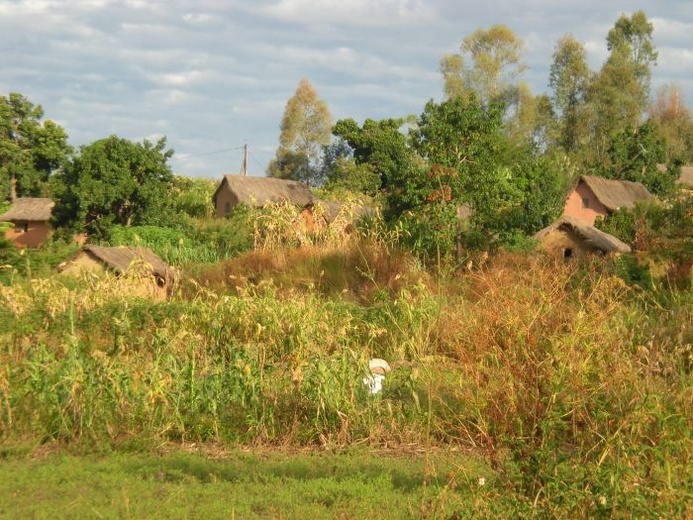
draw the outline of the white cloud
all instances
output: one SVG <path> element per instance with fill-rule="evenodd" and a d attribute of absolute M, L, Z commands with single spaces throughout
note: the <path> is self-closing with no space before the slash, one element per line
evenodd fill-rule
<path fill-rule="evenodd" d="M 147 92 L 146 96 L 154 106 L 164 105 L 160 108 L 168 107 L 166 110 L 172 106 L 180 106 L 193 100 L 196 96 L 183 90 L 175 88 L 170 88 L 168 89 L 152 89 Z"/>
<path fill-rule="evenodd" d="M 442 55 L 458 51 L 462 38 L 480 27 L 503 22 L 525 40 L 530 68 L 525 77 L 536 94 L 545 91 L 554 46 L 559 37 L 569 32 L 585 44 L 590 66 L 596 71 L 607 57 L 605 36 L 621 13 L 633 11 L 632 0 L 571 0 L 489 0 L 483 3 L 462 0 L 15 0 L 0 0 L 0 43 L 6 51 L 0 63 L 0 95 L 17 90 L 44 107 L 46 117 L 61 121 L 76 146 L 113 133 L 131 139 L 164 134 L 178 154 L 194 155 L 239 146 L 248 141 L 253 148 L 270 152 L 276 147 L 282 111 L 301 78 L 309 78 L 336 118 L 384 118 L 420 113 L 428 98 L 442 98 L 442 78 L 437 68 Z M 669 0 L 648 7 L 646 12 L 655 25 L 654 40 L 659 52 L 659 64 L 653 71 L 653 86 L 674 81 L 682 86 L 686 99 L 693 101 L 693 49 L 689 40 L 693 30 L 693 1 Z M 239 159 L 229 154 L 212 155 L 177 162 L 178 173 L 211 174 L 238 170 Z M 270 159 L 271 153 L 257 155 L 262 162 Z"/>
<path fill-rule="evenodd" d="M 165 2 L 152 0 L 125 0 L 125 5 L 136 10 L 145 10 L 155 12 L 159 11 L 165 6 Z"/>
<path fill-rule="evenodd" d="M 662 18 L 657 17 L 651 20 L 654 26 L 653 35 L 653 39 L 657 45 L 677 45 L 690 46 L 693 36 L 693 21 L 685 21 Z"/>
<path fill-rule="evenodd" d="M 213 15 L 206 13 L 186 13 L 182 15 L 182 19 L 186 22 L 192 25 L 200 25 L 202 26 L 207 25 L 214 21 Z"/>
<path fill-rule="evenodd" d="M 29 0 L 31 1 L 19 2 L 6 2 L 0 3 L 0 14 L 7 16 L 15 16 L 23 14 L 41 14 L 49 11 L 58 4 L 58 2 L 47 0 Z"/>
<path fill-rule="evenodd" d="M 689 49 L 665 47 L 659 49 L 659 53 L 658 64 L 654 73 L 655 76 L 665 76 L 670 78 L 687 79 L 691 79 L 691 71 L 693 71 L 693 49 Z"/>
<path fill-rule="evenodd" d="M 345 23 L 368 26 L 373 25 L 392 24 L 398 22 L 422 22 L 434 18 L 434 12 L 430 6 L 419 0 L 280 0 L 278 3 L 264 7 L 260 10 L 265 14 L 281 20 L 304 24 L 320 22 L 325 23 Z"/>
<path fill-rule="evenodd" d="M 153 73 L 141 70 L 142 74 L 150 81 L 158 85 L 169 87 L 189 87 L 197 83 L 204 81 L 208 81 L 217 75 L 215 71 L 204 71 L 194 70 L 182 72 L 170 73 Z"/>

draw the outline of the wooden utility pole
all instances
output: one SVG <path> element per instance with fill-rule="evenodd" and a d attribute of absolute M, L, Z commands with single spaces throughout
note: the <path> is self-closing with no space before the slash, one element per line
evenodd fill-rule
<path fill-rule="evenodd" d="M 247 176 L 248 172 L 248 147 L 247 142 L 244 146 L 243 163 L 242 161 L 241 174 L 243 176 Z"/>

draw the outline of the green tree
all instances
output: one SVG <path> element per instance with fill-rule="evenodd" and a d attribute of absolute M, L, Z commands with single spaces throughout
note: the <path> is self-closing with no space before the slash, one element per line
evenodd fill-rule
<path fill-rule="evenodd" d="M 537 154 L 531 146 L 525 145 L 512 151 L 508 167 L 509 183 L 512 187 L 507 206 L 496 214 L 496 227 L 506 241 L 518 234 L 530 235 L 552 223 L 562 213 L 565 203 L 565 196 L 569 189 L 571 180 L 565 172 L 566 168 L 565 162 L 560 155 Z"/>
<path fill-rule="evenodd" d="M 216 180 L 204 178 L 192 178 L 181 176 L 174 176 L 168 191 L 168 201 L 173 212 L 191 217 L 200 219 L 211 218 L 214 212 L 213 197 L 215 191 L 219 183 Z"/>
<path fill-rule="evenodd" d="M 586 97 L 591 75 L 587 61 L 586 52 L 582 44 L 569 35 L 561 38 L 557 44 L 553 56 L 553 62 L 550 69 L 549 85 L 552 89 L 552 100 L 556 121 L 554 132 L 556 144 L 562 149 L 569 153 L 575 152 L 586 143 L 587 134 L 587 114 Z"/>
<path fill-rule="evenodd" d="M 400 129 L 408 122 L 404 119 L 388 119 L 377 121 L 368 118 L 361 127 L 352 119 L 344 119 L 337 121 L 333 128 L 334 135 L 346 141 L 353 151 L 353 158 L 358 169 L 358 175 L 367 180 L 367 185 L 372 188 L 376 184 L 373 180 L 374 174 L 380 180 L 376 189 L 393 191 L 401 188 L 402 184 L 409 174 L 415 167 L 416 159 L 415 154 L 407 142 L 407 137 Z"/>
<path fill-rule="evenodd" d="M 653 194 L 664 194 L 670 191 L 673 187 L 679 172 L 675 164 L 662 173 L 657 166 L 666 162 L 666 140 L 659 132 L 656 125 L 653 121 L 648 121 L 634 129 L 625 128 L 613 136 L 606 154 L 606 160 L 599 165 L 598 171 L 606 177 L 643 183 Z"/>
<path fill-rule="evenodd" d="M 332 190 L 341 189 L 373 196 L 377 194 L 380 183 L 380 177 L 373 171 L 373 167 L 369 164 L 357 164 L 353 158 L 339 158 L 327 180 L 326 188 Z"/>
<path fill-rule="evenodd" d="M 651 68 L 656 62 L 658 55 L 652 42 L 653 25 L 643 11 L 637 11 L 629 17 L 622 15 L 607 35 L 607 42 L 611 55 L 609 59 L 616 59 L 621 56 L 627 61 L 632 69 L 632 74 L 638 85 L 642 97 L 638 100 L 642 109 L 645 109 L 650 88 Z"/>
<path fill-rule="evenodd" d="M 85 232 L 97 238 L 106 237 L 109 227 L 115 224 L 124 226 L 165 223 L 168 219 L 166 200 L 173 177 L 167 161 L 173 154 L 173 150 L 166 150 L 166 141 L 164 137 L 154 144 L 146 140 L 138 144 L 114 135 L 81 148 L 80 153 L 57 174 L 53 176 L 53 185 L 56 196 L 56 204 L 53 217 L 55 226 Z"/>
<path fill-rule="evenodd" d="M 518 143 L 527 142 L 538 144 L 542 143 L 547 137 L 548 123 L 547 117 L 551 117 L 550 104 L 546 95 L 533 96 L 530 86 L 524 81 L 509 90 L 505 104 L 512 107 L 512 113 L 506 115 L 506 128 L 509 136 Z"/>
<path fill-rule="evenodd" d="M 407 231 L 404 239 L 412 249 L 427 258 L 434 259 L 449 258 L 455 250 L 455 244 L 461 230 L 456 215 L 457 207 L 466 204 L 473 208 L 475 220 L 479 215 L 477 202 L 468 189 L 476 180 L 486 179 L 497 147 L 498 133 L 502 124 L 502 104 L 493 102 L 483 107 L 473 92 L 467 98 L 456 97 L 438 104 L 431 100 L 427 103 L 411 135 L 413 146 L 429 167 L 412 171 L 410 177 L 401 190 L 390 194 L 390 206 L 397 208 L 401 224 Z"/>
<path fill-rule="evenodd" d="M 657 53 L 652 42 L 653 25 L 641 10 L 629 17 L 622 15 L 608 34 L 607 42 L 610 53 L 607 60 L 590 85 L 588 92 L 588 101 L 591 105 L 593 116 L 593 135 L 589 146 L 596 153 L 594 158 L 598 161 L 602 160 L 611 139 L 618 132 L 626 128 L 635 128 L 640 124 L 642 113 L 646 110 L 648 103 L 651 72 L 651 66 L 656 64 Z"/>
<path fill-rule="evenodd" d="M 561 212 L 566 184 L 560 165 L 545 156 L 538 155 L 536 147 L 528 143 L 518 144 L 503 131 L 503 104 L 497 101 L 485 106 L 473 96 L 466 101 L 460 98 L 451 99 L 438 104 L 432 101 L 427 104 L 412 135 L 413 146 L 429 164 L 428 170 L 416 175 L 406 183 L 406 192 L 400 196 L 403 214 L 414 214 L 417 229 L 430 233 L 436 228 L 439 243 L 448 244 L 460 229 L 454 213 L 461 204 L 468 204 L 472 210 L 473 231 L 500 234 L 501 239 L 520 233 L 528 234 L 546 225 Z M 429 229 L 421 223 L 429 218 Z M 430 218 L 436 223 L 430 228 Z M 433 211 L 430 206 L 439 207 Z"/>
<path fill-rule="evenodd" d="M 60 167 L 73 151 L 67 142 L 67 134 L 62 127 L 50 120 L 42 120 L 44 113 L 41 106 L 35 105 L 20 93 L 11 93 L 6 97 L 0 95 L 0 192 L 3 199 L 9 192 L 9 185 L 12 178 L 16 180 L 17 196 L 30 196 L 45 195 L 46 184 L 51 173 Z"/>
<path fill-rule="evenodd" d="M 449 98 L 467 98 L 473 91 L 480 100 L 487 102 L 505 98 L 517 78 L 526 69 L 523 59 L 524 43 L 511 29 L 504 25 L 493 25 L 487 30 L 479 29 L 472 34 L 464 38 L 461 47 L 462 53 L 444 56 L 441 61 L 441 68 L 445 83 L 444 90 Z M 465 57 L 471 61 L 470 65 L 465 64 Z"/>
<path fill-rule="evenodd" d="M 324 148 L 323 164 L 322 165 L 323 171 L 322 175 L 326 179 L 325 188 L 329 190 L 345 190 L 374 196 L 380 188 L 380 177 L 373 171 L 373 167 L 369 163 L 357 164 L 354 158 L 352 149 L 344 139 L 339 138 Z"/>
<path fill-rule="evenodd" d="M 534 141 L 543 138 L 544 117 L 546 113 L 543 98 L 534 96 L 528 84 L 520 79 L 526 68 L 524 57 L 524 41 L 505 25 L 494 25 L 487 29 L 479 29 L 462 40 L 461 53 L 444 56 L 441 61 L 440 68 L 444 78 L 444 91 L 449 99 L 460 98 L 467 101 L 472 95 L 484 104 L 501 101 L 505 107 L 504 115 L 505 129 L 515 141 Z"/>
<path fill-rule="evenodd" d="M 327 104 L 319 98 L 316 91 L 308 80 L 303 79 L 299 84 L 295 94 L 288 100 L 281 123 L 280 144 L 275 158 L 268 167 L 268 174 L 275 177 L 286 178 L 303 181 L 315 185 L 321 182 L 320 174 L 321 170 L 319 165 L 323 146 L 329 144 L 331 137 L 331 117 Z"/>

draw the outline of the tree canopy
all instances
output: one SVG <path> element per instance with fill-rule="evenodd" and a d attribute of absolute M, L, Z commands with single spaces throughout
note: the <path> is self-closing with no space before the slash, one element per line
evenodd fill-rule
<path fill-rule="evenodd" d="M 357 165 L 368 165 L 371 172 L 377 175 L 380 180 L 379 189 L 385 189 L 394 185 L 403 174 L 411 169 L 415 157 L 413 150 L 409 147 L 406 135 L 401 131 L 407 120 L 393 118 L 381 120 L 366 119 L 361 127 L 353 118 L 339 120 L 334 126 L 333 131 L 334 135 L 346 141 L 353 151 L 353 157 Z"/>
<path fill-rule="evenodd" d="M 477 98 L 485 102 L 506 98 L 517 77 L 526 69 L 523 60 L 524 43 L 508 26 L 497 24 L 486 30 L 479 29 L 463 39 L 461 46 L 462 53 L 444 56 L 440 62 L 445 82 L 445 92 L 449 98 L 466 97 L 472 92 L 476 94 Z M 465 58 L 469 58 L 469 65 L 465 63 Z"/>
<path fill-rule="evenodd" d="M 275 158 L 268 167 L 268 173 L 272 176 L 303 181 L 313 185 L 320 182 L 320 174 L 319 161 L 321 157 L 322 147 L 329 144 L 331 137 L 331 117 L 327 104 L 319 98 L 317 92 L 307 79 L 302 79 L 299 84 L 294 95 L 287 102 L 281 124 L 280 143 Z"/>
<path fill-rule="evenodd" d="M 53 183 L 56 200 L 54 211 L 54 222 L 56 226 L 86 232 L 91 236 L 101 237 L 106 235 L 108 228 L 115 224 L 124 226 L 148 224 L 165 221 L 166 196 L 173 177 L 167 161 L 173 154 L 173 150 L 166 150 L 166 139 L 162 138 L 154 144 L 146 140 L 138 144 L 114 135 L 81 148 L 79 155 L 67 164 L 62 171 L 55 175 Z"/>
<path fill-rule="evenodd" d="M 607 149 L 605 160 L 601 166 L 600 174 L 607 177 L 643 183 L 653 194 L 664 194 L 672 189 L 679 172 L 674 166 L 666 171 L 660 171 L 658 165 L 666 163 L 666 140 L 659 132 L 656 125 L 653 121 L 648 121 L 635 128 L 624 128 L 613 136 Z"/>
<path fill-rule="evenodd" d="M 440 69 L 444 78 L 444 92 L 449 99 L 461 98 L 466 101 L 472 96 L 483 104 L 502 101 L 504 108 L 504 127 L 507 133 L 517 141 L 536 140 L 543 140 L 547 104 L 542 96 L 535 97 L 527 83 L 521 79 L 526 67 L 524 56 L 525 43 L 508 26 L 497 24 L 487 29 L 479 29 L 464 38 L 461 47 L 461 53 L 443 56 L 440 63 Z"/>
<path fill-rule="evenodd" d="M 653 25 L 641 10 L 630 16 L 622 15 L 609 32 L 607 38 L 607 44 L 610 54 L 599 72 L 591 83 L 588 94 L 588 102 L 592 105 L 593 125 L 593 138 L 590 146 L 596 153 L 596 161 L 602 159 L 611 138 L 624 128 L 634 128 L 641 123 L 642 115 L 648 106 L 651 71 L 651 67 L 656 64 L 657 56 L 652 39 Z"/>
<path fill-rule="evenodd" d="M 58 169 L 71 154 L 72 149 L 67 141 L 68 135 L 61 126 L 50 120 L 42 120 L 44 113 L 41 105 L 35 105 L 24 96 L 18 93 L 11 93 L 7 96 L 0 96 L 0 192 L 3 199 L 9 194 L 9 185 L 12 178 L 16 179 L 16 191 L 18 196 L 34 196 L 45 195 L 47 181 L 51 173 Z"/>
<path fill-rule="evenodd" d="M 567 178 L 551 158 L 541 155 L 531 143 L 518 144 L 503 131 L 503 104 L 497 101 L 485 106 L 473 97 L 465 101 L 459 98 L 437 103 L 430 101 L 426 106 L 412 135 L 415 147 L 430 166 L 422 182 L 407 184 L 415 188 L 419 205 L 428 203 L 449 204 L 455 209 L 464 203 L 472 209 L 472 220 L 479 231 L 510 234 L 517 232 L 531 233 L 546 225 L 561 212 Z"/>
<path fill-rule="evenodd" d="M 585 142 L 587 135 L 587 110 L 585 106 L 587 93 L 591 75 L 587 61 L 587 55 L 583 45 L 572 36 L 566 35 L 558 41 L 553 57 L 553 62 L 550 68 L 549 85 L 552 90 L 551 98 L 553 105 L 553 110 L 557 119 L 554 131 L 555 144 L 568 153 L 576 152 Z"/>

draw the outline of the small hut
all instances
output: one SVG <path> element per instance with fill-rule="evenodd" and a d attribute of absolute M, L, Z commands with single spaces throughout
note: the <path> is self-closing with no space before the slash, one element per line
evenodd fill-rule
<path fill-rule="evenodd" d="M 13 200 L 9 210 L 0 216 L 0 222 L 11 222 L 14 226 L 6 231 L 6 238 L 10 240 L 19 248 L 32 247 L 39 247 L 47 240 L 52 230 L 49 223 L 55 202 L 48 198 L 39 198 L 21 197 Z"/>
<path fill-rule="evenodd" d="M 177 277 L 175 271 L 148 248 L 125 246 L 110 247 L 91 245 L 85 245 L 57 268 L 58 272 L 66 274 L 79 274 L 88 273 L 101 274 L 109 272 L 119 275 L 129 272 L 134 272 L 142 275 L 139 293 L 162 299 L 167 297 Z"/>
<path fill-rule="evenodd" d="M 213 196 L 216 217 L 221 218 L 229 214 L 236 205 L 243 203 L 251 207 L 262 207 L 271 202 L 279 202 L 288 201 L 302 208 L 314 201 L 314 196 L 306 184 L 297 181 L 274 178 L 265 178 L 236 175 L 225 175 Z"/>
<path fill-rule="evenodd" d="M 578 219 L 564 216 L 554 223 L 536 233 L 533 237 L 540 241 L 540 248 L 549 253 L 566 258 L 579 258 L 591 254 L 618 254 L 631 252 L 631 248 L 616 237 L 595 228 Z"/>
<path fill-rule="evenodd" d="M 597 218 L 602 218 L 622 208 L 633 208 L 636 202 L 652 200 L 653 196 L 642 183 L 629 181 L 602 178 L 594 176 L 582 175 L 567 197 L 564 212 L 564 216 L 572 217 L 583 221 L 592 226 Z"/>

